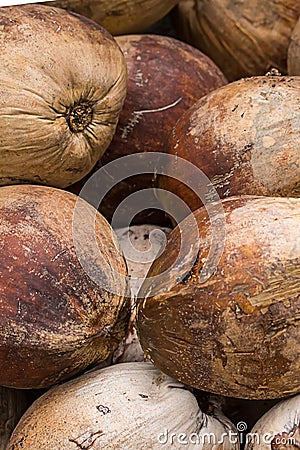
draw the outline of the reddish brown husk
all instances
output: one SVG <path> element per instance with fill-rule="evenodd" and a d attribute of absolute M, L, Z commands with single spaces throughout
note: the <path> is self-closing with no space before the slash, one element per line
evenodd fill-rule
<path fill-rule="evenodd" d="M 200 236 L 200 251 L 197 261 L 189 273 L 178 273 L 175 266 L 168 281 L 173 287 L 168 289 L 165 282 L 152 298 L 148 296 L 153 283 L 146 279 L 140 293 L 147 299 L 142 300 L 138 309 L 138 325 L 141 343 L 146 353 L 158 368 L 176 379 L 199 389 L 228 396 L 251 399 L 268 399 L 284 397 L 300 391 L 299 308 L 300 266 L 300 199 L 295 199 L 246 196 L 223 200 L 226 222 L 226 240 L 223 254 L 215 272 L 206 282 L 199 284 L 198 275 L 208 254 L 211 240 L 209 219 L 205 207 L 194 212 L 198 224 Z M 175 259 L 180 243 L 179 226 L 169 236 L 165 252 L 153 264 L 148 274 L 148 278 L 165 271 Z M 190 229 L 190 217 L 180 224 L 182 228 Z M 190 246 L 195 242 L 194 233 L 189 232 Z M 183 280 L 175 284 L 177 277 Z"/>
<path fill-rule="evenodd" d="M 182 114 L 198 100 L 209 92 L 225 84 L 226 80 L 214 63 L 197 49 L 170 37 L 154 35 L 130 35 L 117 37 L 117 41 L 124 53 L 127 64 L 128 78 L 127 95 L 114 138 L 98 165 L 104 165 L 120 157 L 141 152 L 165 152 L 168 135 Z M 154 187 L 154 174 L 144 174 L 126 179 L 113 188 L 109 195 L 105 197 L 100 207 L 100 211 L 106 218 L 110 219 L 119 203 L 130 194 L 139 190 Z M 163 225 L 167 223 L 163 215 L 156 212 L 148 212 L 135 219 L 135 223 L 154 223 Z M 84 183 L 77 183 L 77 192 Z M 119 226 L 127 225 L 124 220 Z M 97 195 L 97 186 L 94 193 Z"/>
<path fill-rule="evenodd" d="M 181 0 L 179 4 L 176 17 L 178 32 L 182 38 L 199 49 L 212 58 L 223 71 L 229 80 L 236 80 L 244 76 L 263 75 L 274 66 L 282 73 L 286 73 L 287 53 L 292 32 L 300 15 L 300 5 L 298 0 L 241 0 L 237 1 L 231 0 Z"/>
<path fill-rule="evenodd" d="M 114 294 L 93 282 L 81 265 L 74 248 L 72 223 L 76 196 L 61 190 L 48 187 L 21 185 L 0 188 L 0 250 L 0 361 L 1 365 L 0 378 L 0 385 L 24 388 L 34 388 L 45 387 L 66 379 L 82 370 L 96 361 L 104 360 L 116 347 L 125 334 L 130 314 L 130 307 L 127 297 L 126 282 L 107 269 L 110 266 L 123 275 L 127 272 L 124 259 L 115 246 L 111 228 L 98 212 L 95 221 L 95 232 L 99 253 L 90 263 L 94 270 L 102 274 L 108 286 L 114 286 L 117 282 L 120 295 Z M 80 232 L 81 243 L 86 249 L 87 255 L 92 255 L 88 234 Z M 86 224 L 85 220 L 94 213 L 94 209 L 85 203 L 80 223 Z"/>
<path fill-rule="evenodd" d="M 168 153 L 184 158 L 191 162 L 209 178 L 221 198 L 237 195 L 300 196 L 300 154 L 299 150 L 300 122 L 300 77 L 263 76 L 239 80 L 212 92 L 200 100 L 180 118 L 169 137 Z M 159 177 L 159 188 L 173 191 L 182 198 L 193 211 L 202 206 L 202 200 L 185 186 L 174 179 L 163 177 Z"/>

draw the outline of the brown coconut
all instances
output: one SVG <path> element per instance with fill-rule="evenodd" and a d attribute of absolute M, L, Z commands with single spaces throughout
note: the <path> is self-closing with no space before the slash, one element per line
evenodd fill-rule
<path fill-rule="evenodd" d="M 138 325 L 140 340 L 145 352 L 155 365 L 165 373 L 186 384 L 202 390 L 227 396 L 249 399 L 268 399 L 284 397 L 300 391 L 299 306 L 300 272 L 300 199 L 242 196 L 222 201 L 226 223 L 226 241 L 220 261 L 212 275 L 200 282 L 201 273 L 204 263 L 210 267 L 213 259 L 207 259 L 212 237 L 211 223 L 205 208 L 198 209 L 194 214 L 199 230 L 199 252 L 195 262 L 180 269 L 174 262 L 181 242 L 180 228 L 187 231 L 184 244 L 190 249 L 197 239 L 191 226 L 193 214 L 187 218 L 170 233 L 164 253 L 153 264 L 141 289 L 140 296 L 145 298 L 138 305 Z M 155 285 L 150 278 L 165 271 L 172 266 L 167 282 Z"/>
<path fill-rule="evenodd" d="M 77 197 L 70 193 L 54 188 L 29 185 L 6 186 L 0 189 L 0 321 L 0 385 L 23 388 L 37 388 L 46 387 L 71 377 L 91 364 L 106 359 L 125 335 L 130 315 L 130 305 L 127 297 L 126 266 L 111 227 L 97 211 L 85 202 L 76 203 Z M 95 217 L 95 244 L 98 248 L 94 250 L 88 225 Z M 78 251 L 79 245 L 89 258 L 90 269 L 88 272 Z M 94 273 L 100 274 L 98 278 L 93 277 Z"/>
<path fill-rule="evenodd" d="M 168 135 L 182 114 L 199 99 L 211 91 L 225 84 L 227 80 L 212 61 L 198 50 L 171 37 L 145 34 L 146 35 L 128 35 L 116 37 L 117 42 L 124 53 L 127 65 L 128 75 L 127 95 L 114 138 L 96 168 L 115 160 L 120 157 L 141 152 L 165 152 Z M 114 187 L 101 204 L 99 210 L 106 218 L 111 219 L 119 203 L 134 192 L 154 186 L 154 174 L 144 174 L 125 179 Z M 163 215 L 152 209 L 136 217 L 134 223 L 152 223 L 166 225 L 167 221 Z M 118 227 L 127 225 L 126 219 L 132 211 L 127 205 L 126 214 L 117 222 Z M 79 191 L 84 182 L 79 182 L 76 186 L 70 188 Z M 96 184 L 94 189 L 96 200 L 98 190 Z M 152 205 L 142 204 L 146 208 Z M 102 183 L 101 176 L 97 183 Z"/>
<path fill-rule="evenodd" d="M 177 4 L 179 0 L 90 0 L 56 0 L 47 5 L 54 5 L 58 7 L 67 9 L 83 15 L 93 20 L 101 25 L 111 33 L 117 35 L 142 32 L 162 18 Z"/>
<path fill-rule="evenodd" d="M 286 73 L 287 52 L 292 32 L 300 15 L 300 5 L 298 0 L 243 0 L 239 1 L 231 0 L 180 0 L 176 16 L 178 31 L 183 38 L 210 56 L 223 71 L 229 80 L 235 80 L 244 76 L 265 74 L 272 67 L 276 67 L 281 73 Z"/>
<path fill-rule="evenodd" d="M 84 177 L 93 167 L 102 155 L 112 139 L 126 92 L 126 64 L 122 53 L 112 36 L 98 25 L 84 17 L 57 8 L 36 4 L 10 7 L 0 9 L 1 44 L 0 67 L 0 121 L 1 125 L 0 156 L 0 185 L 29 182 L 65 187 Z"/>
<path fill-rule="evenodd" d="M 207 176 L 221 198 L 240 194 L 254 195 L 299 197 L 300 193 L 300 112 L 299 108 L 300 96 L 300 77 L 267 76 L 242 79 L 212 92 L 192 106 L 179 120 L 170 135 L 168 151 L 172 155 L 184 158 L 192 163 Z M 202 199 L 182 184 L 171 178 L 161 177 L 158 184 L 160 188 L 176 192 L 193 211 L 202 205 Z M 167 201 L 162 198 L 162 202 L 167 206 Z"/>

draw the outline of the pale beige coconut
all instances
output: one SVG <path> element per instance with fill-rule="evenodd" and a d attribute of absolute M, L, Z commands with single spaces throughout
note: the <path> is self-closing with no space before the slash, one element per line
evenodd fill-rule
<path fill-rule="evenodd" d="M 296 450 L 300 448 L 300 395 L 296 395 L 286 400 L 279 402 L 261 417 L 246 437 L 246 450 Z"/>
<path fill-rule="evenodd" d="M 0 153 L 0 185 L 27 182 L 46 184 L 58 187 L 65 187 L 79 180 L 91 170 L 108 146 L 114 134 L 118 118 L 126 93 L 126 64 L 122 53 L 112 36 L 95 23 L 85 18 L 61 9 L 38 4 L 0 8 L 0 24 L 1 28 L 0 41 L 1 48 L 0 63 L 0 122 L 1 126 Z"/>
<path fill-rule="evenodd" d="M 102 449 L 115 450 L 159 450 L 163 447 L 175 449 L 198 449 L 239 450 L 239 442 L 235 427 L 216 406 L 212 405 L 210 414 L 206 414 L 199 408 L 195 396 L 184 386 L 157 370 L 150 362 L 125 363 L 88 373 L 74 380 L 51 389 L 38 399 L 23 416 L 14 431 L 7 450 L 62 450 L 89 449 L 98 450 Z M 234 439 L 229 438 L 233 435 Z"/>

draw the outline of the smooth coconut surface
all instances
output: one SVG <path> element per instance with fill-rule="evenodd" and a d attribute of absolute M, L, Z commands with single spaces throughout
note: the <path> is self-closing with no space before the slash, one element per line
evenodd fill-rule
<path fill-rule="evenodd" d="M 131 169 L 140 165 L 139 152 L 166 152 L 168 137 L 176 123 L 187 109 L 191 107 L 196 101 L 213 90 L 227 83 L 225 77 L 215 64 L 208 57 L 198 50 L 187 44 L 171 37 L 147 34 L 116 36 L 117 42 L 124 53 L 127 65 L 128 77 L 127 94 L 114 137 L 111 143 L 95 168 L 97 169 L 113 162 L 117 173 L 123 175 L 121 182 L 117 183 L 101 202 L 99 211 L 110 221 L 119 204 L 127 197 L 143 189 L 153 188 L 156 177 L 149 163 L 144 164 L 144 170 L 133 177 L 126 178 Z M 118 227 L 126 226 L 128 217 L 132 215 L 135 224 L 153 223 L 164 226 L 169 223 L 164 214 L 155 209 L 155 199 L 151 198 L 145 202 L 145 192 L 140 203 L 141 208 L 150 208 L 145 211 L 135 211 L 137 200 L 133 200 L 121 209 L 118 216 Z M 97 201 L 97 192 L 101 192 L 104 177 L 100 176 L 95 179 L 94 197 Z M 83 180 L 69 188 L 74 192 L 79 192 L 86 180 Z M 127 155 L 136 155 L 136 160 L 123 160 L 118 163 L 118 159 Z M 156 156 L 152 155 L 152 161 L 156 161 Z"/>

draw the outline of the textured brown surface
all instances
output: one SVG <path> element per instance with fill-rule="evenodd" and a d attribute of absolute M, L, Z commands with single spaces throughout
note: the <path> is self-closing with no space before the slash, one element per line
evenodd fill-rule
<path fill-rule="evenodd" d="M 166 15 L 178 2 L 178 0 L 89 0 L 56 0 L 48 4 L 74 11 L 85 16 L 90 18 L 101 25 L 110 32 L 115 35 L 140 32 L 145 30 L 150 26 Z"/>
<path fill-rule="evenodd" d="M 184 43 L 169 37 L 154 35 L 129 35 L 117 37 L 117 41 L 124 53 L 127 64 L 128 76 L 127 95 L 114 138 L 101 160 L 102 165 L 126 155 L 141 152 L 165 152 L 168 135 L 182 114 L 198 100 L 209 92 L 225 84 L 226 80 L 215 64 L 199 51 Z M 125 198 L 134 192 L 153 187 L 154 174 L 145 174 L 132 178 L 125 179 L 114 188 L 105 198 L 99 210 L 106 218 L 110 219 L 119 203 Z M 166 219 L 158 213 L 148 213 L 140 216 L 138 222 L 145 223 L 167 224 Z M 119 223 L 118 226 L 125 226 L 127 223 Z M 97 186 L 94 193 L 97 195 Z"/>
<path fill-rule="evenodd" d="M 31 182 L 64 187 L 76 182 L 89 172 L 101 156 L 112 139 L 126 92 L 126 68 L 124 58 L 119 48 L 111 36 L 98 25 L 87 19 L 57 8 L 37 4 L 4 8 L 0 9 L 0 44 L 1 48 L 0 63 L 0 121 L 1 125 L 0 152 L 0 184 L 9 184 L 21 182 Z"/>
<path fill-rule="evenodd" d="M 257 197 L 242 197 L 223 200 L 226 222 L 226 241 L 224 251 L 215 273 L 204 283 L 199 284 L 198 275 L 207 256 L 210 244 L 210 222 L 204 207 L 195 213 L 200 235 L 200 251 L 196 262 L 189 274 L 173 270 L 170 283 L 175 284 L 177 278 L 183 280 L 169 289 L 166 284 L 159 287 L 166 290 L 150 298 L 151 281 L 145 281 L 142 291 L 146 299 L 140 303 L 138 313 L 138 326 L 141 343 L 145 351 L 158 368 L 178 380 L 203 390 L 229 396 L 252 399 L 278 398 L 300 392 L 299 311 L 300 268 L 300 199 Z M 180 242 L 180 234 L 178 226 L 169 236 L 165 252 L 153 265 L 147 276 L 149 277 L 166 270 L 175 258 Z M 188 218 L 181 224 L 182 228 L 190 227 Z M 190 232 L 190 246 L 195 242 L 195 236 Z"/>
<path fill-rule="evenodd" d="M 183 38 L 197 47 L 212 58 L 230 80 L 235 80 L 243 76 L 254 75 L 263 75 L 273 66 L 283 73 L 286 73 L 286 63 L 288 46 L 293 29 L 300 15 L 300 5 L 298 0 L 242 0 L 238 1 L 232 0 L 182 0 L 179 4 L 177 16 L 179 32 Z"/>
<path fill-rule="evenodd" d="M 104 360 L 114 349 L 125 334 L 130 312 L 129 302 L 123 298 L 126 293 L 126 283 L 108 269 L 112 267 L 120 273 L 126 274 L 125 262 L 115 245 L 111 228 L 102 216 L 97 213 L 95 227 L 99 254 L 94 260 L 88 234 L 80 233 L 81 244 L 91 258 L 90 265 L 101 274 L 109 287 L 119 283 L 119 290 L 123 295 L 114 295 L 92 281 L 80 264 L 74 249 L 72 223 L 76 196 L 58 189 L 28 185 L 4 187 L 0 189 L 0 347 L 0 385 L 27 388 L 45 387 L 68 378 L 94 362 Z M 82 225 L 92 213 L 93 208 L 86 204 L 82 213 Z"/>
<path fill-rule="evenodd" d="M 279 77 L 270 76 L 243 79 L 216 90 L 200 100 L 181 117 L 169 138 L 169 153 L 186 159 L 202 170 L 209 179 L 221 198 L 241 194 L 252 195 L 287 196 L 295 197 L 300 196 L 300 115 L 299 107 L 300 97 L 300 77 Z M 175 192 L 194 210 L 203 205 L 201 200 L 182 184 L 170 178 L 160 178 L 159 187 Z"/>

